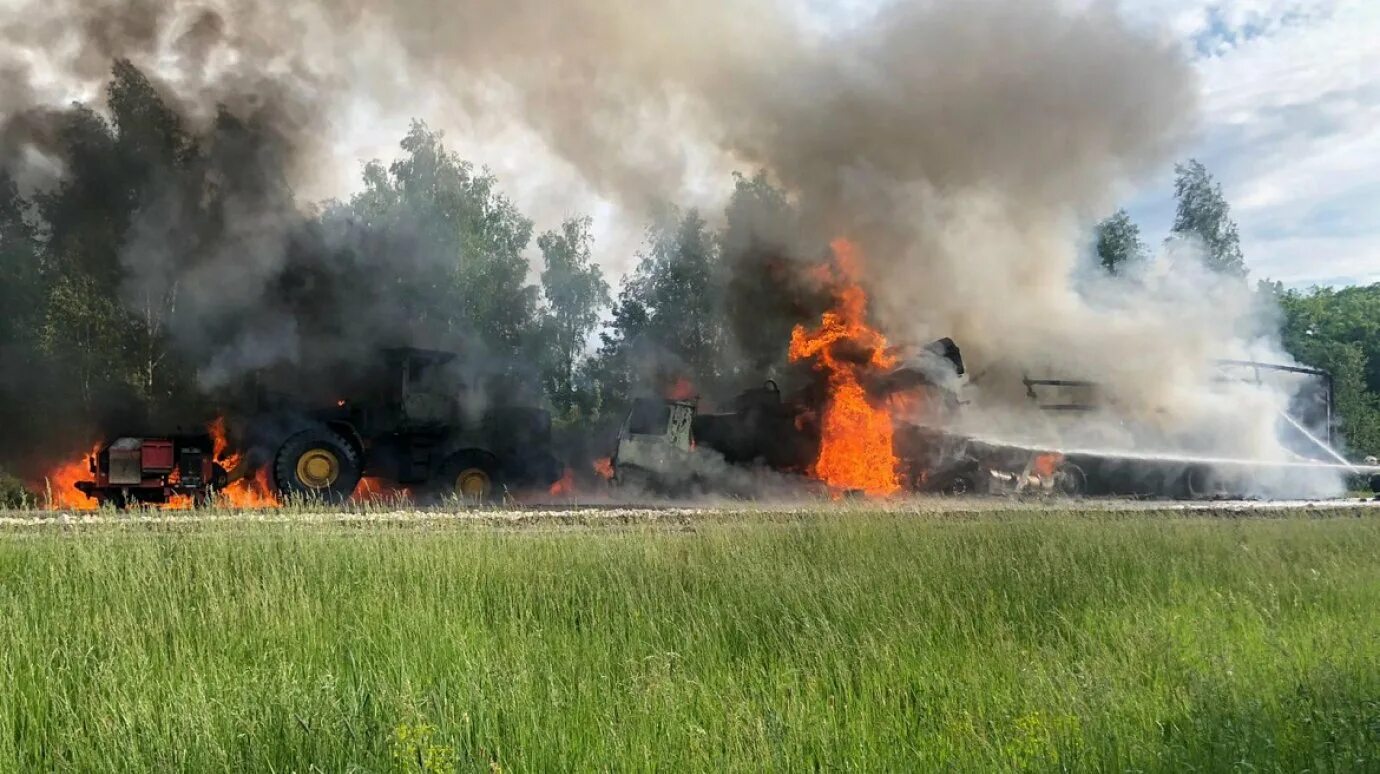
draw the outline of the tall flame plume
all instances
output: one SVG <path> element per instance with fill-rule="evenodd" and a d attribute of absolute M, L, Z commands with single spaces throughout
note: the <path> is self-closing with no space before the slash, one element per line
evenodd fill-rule
<path fill-rule="evenodd" d="M 893 450 L 893 422 L 888 406 L 873 404 L 862 385 L 861 376 L 870 369 L 891 369 L 897 364 L 889 353 L 886 337 L 866 322 L 868 297 L 858 282 L 862 258 L 855 244 L 841 238 L 832 243 L 833 268 L 827 274 L 835 296 L 834 308 L 824 313 L 819 326 L 810 330 L 799 324 L 792 331 L 789 353 L 791 362 L 809 361 L 828 378 L 828 396 L 821 419 L 821 447 L 811 474 L 836 489 L 859 490 L 878 497 L 893 494 L 901 488 L 898 474 L 899 462 Z"/>

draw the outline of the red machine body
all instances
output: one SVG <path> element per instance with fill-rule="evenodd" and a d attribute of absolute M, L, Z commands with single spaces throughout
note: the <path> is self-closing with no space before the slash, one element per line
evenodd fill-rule
<path fill-rule="evenodd" d="M 203 502 L 212 498 L 215 491 L 225 486 L 228 478 L 226 471 L 213 460 L 213 441 L 206 434 L 162 437 L 119 437 L 102 446 L 89 458 L 93 480 L 76 483 L 76 489 L 101 503 L 124 507 L 134 502 L 161 504 L 185 497 L 190 502 Z"/>

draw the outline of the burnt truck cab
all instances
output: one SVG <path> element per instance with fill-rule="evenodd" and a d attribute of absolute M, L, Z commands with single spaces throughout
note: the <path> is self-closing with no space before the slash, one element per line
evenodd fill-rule
<path fill-rule="evenodd" d="M 652 398 L 638 398 L 633 401 L 631 408 L 619 432 L 617 444 L 612 460 L 615 484 L 642 488 L 689 483 L 693 477 L 692 455 L 694 447 L 692 427 L 696 411 L 696 402 L 692 400 L 675 400 Z"/>
<path fill-rule="evenodd" d="M 740 392 L 727 412 L 698 414 L 698 401 L 644 397 L 635 400 L 620 430 L 613 460 L 615 485 L 630 486 L 676 495 L 712 485 L 714 477 L 707 472 L 721 469 L 721 465 L 760 466 L 783 473 L 804 473 L 818 453 L 818 437 L 797 404 L 784 400 L 776 382 L 768 380 L 762 386 Z"/>
<path fill-rule="evenodd" d="M 744 390 L 736 396 L 728 412 L 698 414 L 693 421 L 693 435 L 696 442 L 721 454 L 729 464 L 742 465 L 762 464 L 771 469 L 783 472 L 805 472 L 819 453 L 818 429 L 812 424 L 813 415 L 794 402 L 785 400 L 775 380 L 767 380 L 759 387 Z"/>
<path fill-rule="evenodd" d="M 119 508 L 135 503 L 164 504 L 179 498 L 188 498 L 189 502 L 210 502 L 215 491 L 227 485 L 227 472 L 212 459 L 213 440 L 206 434 L 159 437 L 120 436 L 98 448 L 88 459 L 93 480 L 76 482 L 76 488 L 102 505 L 109 504 Z"/>
<path fill-rule="evenodd" d="M 380 477 L 433 497 L 453 497 L 480 502 L 498 499 L 509 491 L 546 488 L 560 478 L 563 469 L 552 453 L 550 413 L 531 406 L 492 404 L 474 410 L 478 400 L 469 400 L 456 353 L 412 348 L 383 349 L 378 366 L 345 395 L 317 408 L 288 412 L 290 433 L 280 433 L 268 464 L 276 487 L 283 493 L 342 499 L 349 496 L 363 476 Z"/>

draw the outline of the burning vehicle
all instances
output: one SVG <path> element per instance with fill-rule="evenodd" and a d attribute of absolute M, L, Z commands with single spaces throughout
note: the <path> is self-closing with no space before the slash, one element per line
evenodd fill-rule
<path fill-rule="evenodd" d="M 1320 369 L 1246 360 L 1219 360 L 1213 363 L 1216 384 L 1276 382 L 1279 390 L 1291 396 L 1288 406 L 1278 412 L 1275 433 L 1286 458 L 1278 460 L 1256 460 L 1173 452 L 1141 453 L 1103 449 L 1068 449 L 1066 458 L 1086 472 L 1088 493 L 1103 495 L 1163 496 L 1194 499 L 1241 497 L 1272 488 L 1271 483 L 1281 483 L 1276 489 L 1289 494 L 1310 495 L 1308 483 L 1296 480 L 1309 471 L 1337 470 L 1364 474 L 1370 467 L 1354 465 L 1336 451 L 1334 386 L 1331 374 Z M 1105 409 L 1097 382 L 1074 379 L 1041 379 L 1025 377 L 1021 380 L 1032 405 L 1042 412 L 1073 421 Z M 1380 492 L 1380 478 L 1371 478 L 1371 486 Z"/>
<path fill-rule="evenodd" d="M 1080 449 L 1060 451 L 1032 444 L 994 442 L 946 428 L 966 404 L 957 391 L 932 375 L 936 356 L 961 377 L 965 369 L 956 343 L 943 338 L 924 348 L 932 363 L 927 368 L 896 363 L 855 383 L 846 381 L 843 395 L 806 389 L 786 401 L 774 381 L 739 395 L 730 413 L 698 413 L 695 400 L 639 398 L 622 427 L 613 461 L 616 482 L 673 493 L 711 486 L 698 459 L 709 453 L 733 465 L 762 465 L 774 471 L 807 475 L 823 482 L 836 492 L 894 493 L 1096 495 L 1206 499 L 1247 497 L 1267 486 L 1267 479 L 1301 496 L 1308 493 L 1307 484 L 1288 479 L 1301 473 L 1340 469 L 1369 474 L 1370 487 L 1380 492 L 1380 480 L 1371 464 L 1355 467 L 1332 451 L 1330 432 L 1315 435 L 1310 426 L 1328 428 L 1332 412 L 1331 375 L 1312 369 L 1244 361 L 1223 361 L 1224 374 L 1244 366 L 1253 373 L 1288 374 L 1308 377 L 1289 412 L 1280 414 L 1281 436 L 1294 457 L 1285 461 L 1234 459 Z M 1026 378 L 1025 385 L 1037 410 L 1068 415 L 1095 411 L 1095 384 L 1087 381 Z M 838 437 L 855 426 L 875 435 Z M 837 413 L 856 399 L 846 416 L 828 419 L 831 410 Z M 913 407 L 919 402 L 931 407 L 922 420 Z M 1061 395 L 1051 401 L 1050 389 Z"/>
<path fill-rule="evenodd" d="M 252 444 L 267 452 L 259 456 L 270 472 L 275 489 L 282 494 L 347 499 L 363 477 L 374 477 L 405 486 L 413 486 L 432 497 L 451 496 L 482 502 L 501 497 L 508 489 L 547 488 L 560 478 L 563 468 L 551 452 L 551 424 L 549 412 L 533 407 L 496 405 L 476 414 L 467 410 L 454 373 L 456 353 L 410 348 L 384 350 L 381 372 L 362 382 L 358 392 L 318 407 L 279 405 L 250 423 Z"/>
<path fill-rule="evenodd" d="M 135 503 L 184 506 L 209 502 L 216 491 L 228 485 L 228 474 L 225 468 L 213 460 L 213 443 L 209 434 L 154 437 L 121 436 L 98 447 L 89 457 L 89 469 L 93 479 L 75 483 L 75 488 L 99 504 L 109 504 L 119 508 Z"/>
<path fill-rule="evenodd" d="M 928 378 L 922 370 L 903 366 L 867 381 L 858 400 L 870 410 L 885 413 L 885 424 L 855 410 L 832 426 L 818 421 L 822 404 L 826 418 L 835 396 L 811 403 L 810 389 L 784 401 L 775 382 L 739 394 L 730 413 L 698 413 L 694 399 L 637 399 L 621 430 L 613 460 L 615 482 L 673 494 L 714 486 L 711 477 L 701 475 L 707 453 L 732 465 L 760 465 L 778 472 L 805 475 L 820 480 L 833 491 L 888 495 L 900 493 L 1146 496 L 1196 499 L 1241 498 L 1260 490 L 1265 478 L 1286 479 L 1292 474 L 1343 467 L 1374 474 L 1373 469 L 1321 457 L 1331 446 L 1305 429 L 1303 421 L 1290 415 L 1281 418 L 1300 437 L 1296 459 L 1285 461 L 1243 460 L 1091 450 L 1057 450 L 1034 445 L 994 442 L 943 427 L 964 405 L 957 393 Z M 942 408 L 937 422 L 915 422 L 913 413 L 888 413 L 898 405 L 916 401 L 918 396 Z M 841 446 L 836 425 L 861 424 L 873 437 L 847 436 Z M 947 338 L 928 347 L 929 351 L 951 351 L 958 375 L 963 371 L 956 345 Z M 1031 391 L 1040 386 L 1083 387 L 1091 383 L 1062 380 L 1028 380 Z M 1040 404 L 1045 411 L 1092 411 L 1091 404 Z M 1297 368 L 1252 363 L 1261 370 Z M 1370 477 L 1371 488 L 1380 492 L 1380 476 Z M 1312 401 L 1328 411 L 1330 397 Z"/>
<path fill-rule="evenodd" d="M 298 398 L 263 391 L 256 399 L 257 408 L 242 424 L 245 429 L 238 443 L 230 443 L 224 417 L 210 424 L 208 434 L 165 438 L 121 437 L 101 446 L 89 461 L 92 479 L 76 482 L 75 488 L 100 504 L 108 504 L 209 502 L 220 492 L 232 505 L 269 506 L 291 496 L 343 502 L 367 479 L 432 498 L 455 497 L 471 502 L 490 502 L 512 491 L 550 488 L 565 470 L 552 453 L 550 415 L 534 407 L 495 405 L 477 413 L 467 411 L 453 376 L 454 353 L 412 348 L 384 350 L 379 366 L 360 379 L 350 395 L 312 406 Z"/>
<path fill-rule="evenodd" d="M 698 414 L 696 400 L 681 398 L 636 400 L 621 430 L 613 460 L 616 482 L 673 492 L 685 491 L 707 483 L 699 473 L 708 454 L 731 465 L 759 465 L 777 472 L 810 477 L 834 491 L 886 496 L 908 491 L 954 493 L 1037 490 L 1081 494 L 1087 481 L 1082 471 L 1060 455 L 1043 450 L 996 446 L 950 433 L 943 428 L 961 408 L 957 379 L 966 373 L 960 348 L 951 338 L 940 338 L 914 351 L 894 346 L 867 321 L 867 297 L 858 280 L 860 256 L 850 241 L 838 240 L 831 245 L 831 261 L 815 271 L 834 299 L 816 327 L 794 326 L 789 343 L 789 361 L 809 371 L 806 386 L 786 398 L 774 380 L 737 395 L 729 412 Z"/>
<path fill-rule="evenodd" d="M 809 387 L 786 400 L 776 382 L 769 380 L 761 387 L 744 391 L 735 398 L 732 411 L 698 413 L 695 399 L 637 399 L 622 426 L 612 461 L 615 483 L 674 495 L 714 487 L 713 476 L 702 474 L 706 454 L 734 466 L 761 466 L 772 471 L 820 479 L 834 491 L 891 494 L 903 492 L 930 492 L 947 494 L 1040 492 L 1073 495 L 1085 493 L 1088 479 L 1082 469 L 1056 452 L 989 444 L 940 429 L 887 416 L 888 447 L 884 449 L 863 438 L 847 438 L 853 446 L 842 449 L 825 442 L 831 431 L 819 421 L 821 405 L 828 407 L 829 396 Z M 907 365 L 869 380 L 861 399 L 867 406 L 927 400 L 946 416 L 959 408 L 958 395 L 926 374 L 927 369 Z M 964 370 L 958 346 L 946 337 L 924 348 L 929 357 L 942 357 L 960 376 Z M 849 455 L 854 448 L 874 453 L 867 466 L 859 465 Z"/>
<path fill-rule="evenodd" d="M 1315 390 L 1295 389 L 1293 403 L 1279 414 L 1289 457 L 1261 460 L 1063 444 L 1050 415 L 1075 423 L 1102 411 L 1097 383 L 1021 376 L 1029 403 L 1014 436 L 1003 437 L 969 418 L 983 409 L 972 400 L 963 354 L 954 339 L 941 338 L 919 347 L 897 346 L 870 323 L 856 247 L 842 239 L 832 243 L 830 257 L 811 271 L 831 301 L 815 325 L 795 324 L 786 343 L 788 391 L 773 379 L 740 393 L 718 410 L 702 410 L 700 399 L 683 377 L 664 396 L 634 399 L 602 476 L 635 490 L 671 495 L 730 489 L 746 479 L 725 472 L 760 469 L 782 476 L 803 488 L 885 497 L 909 493 L 1239 497 L 1259 492 L 1306 497 L 1311 474 L 1365 473 L 1331 449 L 1333 413 L 1330 377 L 1321 371 L 1243 361 L 1223 361 L 1220 382 L 1285 374 L 1313 379 Z M 265 373 L 205 435 L 121 435 L 97 449 L 86 466 L 92 476 L 74 487 L 98 503 L 181 505 L 221 498 L 233 505 L 264 506 L 295 496 L 341 502 L 360 490 L 404 492 L 410 497 L 488 502 L 519 492 L 572 493 L 573 475 L 553 454 L 551 418 L 545 410 L 500 399 L 510 393 L 468 382 L 474 375 L 455 352 L 393 347 L 361 369 L 356 363 L 327 377 L 303 372 Z"/>
<path fill-rule="evenodd" d="M 1280 436 L 1287 458 L 1265 460 L 1108 448 L 1067 448 L 1032 432 L 1022 440 L 987 437 L 962 421 L 969 403 L 962 393 L 966 370 L 959 347 L 951 338 L 939 339 L 912 353 L 893 345 L 867 321 L 867 298 L 858 281 L 858 256 L 852 244 L 841 239 L 832 245 L 832 263 L 819 268 L 835 300 L 816 327 L 794 326 L 789 344 L 790 362 L 810 367 L 809 384 L 786 399 L 774 380 L 738 395 L 727 413 L 698 413 L 697 401 L 680 396 L 666 399 L 644 398 L 635 402 L 622 428 L 612 460 L 616 482 L 676 493 L 714 484 L 702 474 L 708 457 L 738 466 L 755 465 L 816 480 L 832 491 L 887 496 L 908 492 L 1184 497 L 1198 499 L 1241 497 L 1265 491 L 1275 495 L 1310 496 L 1317 488 L 1309 476 L 1377 472 L 1350 464 L 1332 448 L 1333 403 L 1330 376 L 1322 371 L 1250 361 L 1219 361 L 1218 383 L 1242 380 L 1241 369 L 1257 383 L 1268 375 L 1289 374 L 1311 380 L 1290 388 L 1291 405 L 1280 413 Z M 1022 377 L 1030 403 L 1026 421 L 1041 427 L 1040 414 L 1058 414 L 1074 422 L 1100 409 L 1094 382 L 1063 379 L 1031 379 Z"/>

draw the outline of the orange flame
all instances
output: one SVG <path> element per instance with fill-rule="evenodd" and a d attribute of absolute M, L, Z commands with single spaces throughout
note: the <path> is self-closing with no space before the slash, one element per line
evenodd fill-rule
<path fill-rule="evenodd" d="M 555 496 L 563 496 L 572 494 L 574 490 L 574 473 L 572 468 L 566 467 L 561 478 L 551 485 L 549 490 L 549 494 Z"/>
<path fill-rule="evenodd" d="M 1058 469 L 1064 458 L 1062 454 L 1055 452 L 1037 454 L 1032 461 L 1031 470 L 1035 474 L 1044 478 L 1048 478 L 1054 476 Z"/>
<path fill-rule="evenodd" d="M 76 510 L 96 510 L 99 506 L 96 500 L 84 494 L 74 487 L 77 482 L 91 479 L 89 455 L 95 455 L 101 446 L 97 444 L 88 452 L 47 472 L 43 484 L 49 500 L 49 507 Z"/>
<path fill-rule="evenodd" d="M 834 488 L 861 490 L 872 495 L 889 495 L 899 490 L 898 461 L 893 450 L 893 421 L 888 406 L 876 406 L 870 401 L 859 378 L 869 368 L 894 368 L 896 360 L 889 352 L 886 337 L 866 323 L 867 295 L 857 281 L 861 257 L 852 242 L 841 239 L 833 241 L 835 307 L 823 314 L 819 328 L 809 331 L 799 324 L 792 331 L 789 353 L 791 362 L 811 360 L 815 369 L 826 373 L 830 391 L 821 418 L 821 447 L 811 473 Z"/>
<path fill-rule="evenodd" d="M 239 508 L 265 508 L 278 507 L 280 503 L 269 478 L 267 470 L 260 468 L 252 476 L 246 475 L 229 483 L 227 487 L 219 492 L 219 500 L 227 506 Z M 222 416 L 210 423 L 206 428 L 213 441 L 213 458 L 231 474 L 239 468 L 243 460 L 243 452 L 231 451 L 227 434 L 225 418 Z"/>
<path fill-rule="evenodd" d="M 677 378 L 673 384 L 668 387 L 666 394 L 666 398 L 670 400 L 690 400 L 696 397 L 696 391 L 692 381 L 682 376 Z"/>
<path fill-rule="evenodd" d="M 230 452 L 225 419 L 222 415 L 207 425 L 207 430 L 213 441 L 213 459 L 220 463 L 228 471 L 233 471 L 239 464 L 242 458 L 242 453 Z"/>
<path fill-rule="evenodd" d="M 275 508 L 281 505 L 269 478 L 268 471 L 261 468 L 255 472 L 253 476 L 246 476 L 232 482 L 218 493 L 221 502 L 230 507 L 241 508 Z"/>
<path fill-rule="evenodd" d="M 611 458 L 605 457 L 594 460 L 592 466 L 595 473 L 602 478 L 606 480 L 612 480 L 614 476 L 614 471 Z"/>
<path fill-rule="evenodd" d="M 168 499 L 163 502 L 158 504 L 158 507 L 165 510 L 186 510 L 194 507 L 194 501 L 191 496 L 184 494 L 175 494 L 168 495 Z M 167 484 L 174 487 L 180 484 L 181 474 L 179 469 L 175 468 L 167 475 Z"/>
<path fill-rule="evenodd" d="M 411 489 L 384 478 L 375 476 L 371 476 L 362 478 L 350 498 L 353 502 L 379 502 L 392 504 L 413 499 L 413 493 Z"/>

